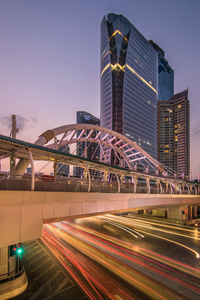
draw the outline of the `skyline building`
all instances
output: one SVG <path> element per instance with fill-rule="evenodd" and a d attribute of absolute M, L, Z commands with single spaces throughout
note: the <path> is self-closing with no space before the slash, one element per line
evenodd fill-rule
<path fill-rule="evenodd" d="M 57 175 L 64 176 L 69 176 L 69 165 L 65 164 L 63 164 L 59 163 L 57 166 L 57 172 L 56 170 Z M 66 145 L 64 146 L 60 146 L 58 150 L 63 152 L 64 153 L 70 153 L 70 149 L 68 145 L 66 147 Z"/>
<path fill-rule="evenodd" d="M 166 101 L 158 101 L 158 130 L 157 134 L 158 138 L 158 147 L 157 151 L 158 155 L 158 160 L 170 168 L 176 171 L 183 176 L 190 176 L 190 104 L 188 98 L 188 89 L 175 95 Z"/>
<path fill-rule="evenodd" d="M 92 160 L 97 161 L 100 159 L 100 150 L 97 143 L 93 143 L 88 142 L 84 143 L 77 143 L 76 149 L 76 153 L 78 156 L 85 157 Z M 99 119 L 93 115 L 85 111 L 77 111 L 76 114 L 76 123 L 79 124 L 87 124 L 100 125 L 100 119 Z M 76 177 L 77 176 L 81 176 L 83 173 L 83 169 L 79 168 L 80 167 L 75 167 L 74 169 Z M 79 130 L 77 133 L 77 136 L 79 136 L 80 132 Z M 88 135 L 89 133 L 89 129 L 85 134 Z M 95 132 L 93 132 L 94 137 L 95 136 Z"/>
<path fill-rule="evenodd" d="M 158 54 L 158 100 L 161 101 L 165 101 L 172 97 L 174 94 L 174 71 L 169 64 L 165 57 L 165 52 L 156 44 L 151 40 L 150 39 L 150 43 L 157 52 Z"/>
<path fill-rule="evenodd" d="M 103 17 L 101 25 L 101 85 L 100 89 L 101 105 L 100 114 L 101 122 L 101 126 L 108 128 L 123 134 L 134 141 L 155 158 L 157 157 L 157 97 L 158 93 L 157 89 L 158 83 L 158 53 L 151 44 L 124 16 L 111 13 Z"/>

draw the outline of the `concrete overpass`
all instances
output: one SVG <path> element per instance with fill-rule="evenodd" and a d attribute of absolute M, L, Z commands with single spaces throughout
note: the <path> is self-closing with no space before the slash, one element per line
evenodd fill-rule
<path fill-rule="evenodd" d="M 68 218 L 86 216 L 91 214 L 95 214 L 120 211 L 124 211 L 133 209 L 156 208 L 154 207 L 164 206 L 168 207 L 173 206 L 169 211 L 168 218 L 183 220 L 186 216 L 182 214 L 182 211 L 188 210 L 188 206 L 190 207 L 200 205 L 200 195 L 160 194 L 145 194 L 123 193 L 109 193 L 67 192 L 30 191 L 10 191 L 0 190 L 0 248 L 10 245 L 36 239 L 41 237 L 43 223 L 46 223 L 61 220 Z"/>

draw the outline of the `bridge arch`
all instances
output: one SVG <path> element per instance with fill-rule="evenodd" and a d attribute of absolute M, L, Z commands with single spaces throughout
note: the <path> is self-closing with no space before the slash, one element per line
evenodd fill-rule
<path fill-rule="evenodd" d="M 85 143 L 87 149 L 93 142 L 99 147 L 101 154 L 101 161 L 107 163 L 111 163 L 111 153 L 114 153 L 120 167 L 124 167 L 130 170 L 140 170 L 147 173 L 150 172 L 158 175 L 159 174 L 166 176 L 174 176 L 175 172 L 163 165 L 151 156 L 136 143 L 120 133 L 114 131 L 97 125 L 87 124 L 71 124 L 52 129 L 45 132 L 39 136 L 35 143 L 37 145 L 53 148 L 57 147 L 58 150 L 62 146 L 76 144 L 76 145 Z M 30 161 L 26 159 L 21 159 L 16 167 L 15 172 L 16 175 L 23 175 Z M 56 143 L 51 140 L 57 139 Z"/>

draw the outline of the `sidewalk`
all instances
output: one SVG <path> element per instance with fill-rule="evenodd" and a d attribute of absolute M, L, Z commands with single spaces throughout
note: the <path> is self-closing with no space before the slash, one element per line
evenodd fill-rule
<path fill-rule="evenodd" d="M 18 295 L 22 293 L 27 288 L 28 284 L 28 281 L 25 270 L 24 273 L 19 277 L 15 279 L 2 283 L 0 283 L 0 300 L 9 299 Z"/>

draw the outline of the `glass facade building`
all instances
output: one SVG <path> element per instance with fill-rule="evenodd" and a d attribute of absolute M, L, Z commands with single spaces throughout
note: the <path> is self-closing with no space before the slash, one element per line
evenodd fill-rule
<path fill-rule="evenodd" d="M 158 100 L 161 101 L 165 101 L 172 97 L 174 94 L 174 72 L 173 70 L 166 59 L 165 58 L 165 54 L 163 50 L 156 44 L 151 40 L 150 41 L 150 42 L 158 54 Z"/>
<path fill-rule="evenodd" d="M 188 98 L 188 89 L 182 92 L 175 95 L 166 101 L 158 101 L 158 160 L 170 168 L 178 172 L 182 176 L 190 176 L 190 104 Z"/>
<path fill-rule="evenodd" d="M 101 96 L 101 126 L 114 130 L 125 135 L 129 138 L 133 140 L 156 159 L 157 153 L 157 99 L 158 93 L 157 89 L 158 69 L 158 53 L 154 48 L 132 24 L 122 15 L 109 14 L 103 18 L 101 25 L 101 85 L 100 90 Z"/>
<path fill-rule="evenodd" d="M 64 164 L 59 163 L 57 166 L 57 175 L 64 176 L 69 176 L 69 166 L 70 165 Z M 58 150 L 63 152 L 66 153 L 70 153 L 70 149 L 68 145 L 66 146 L 60 146 Z"/>

